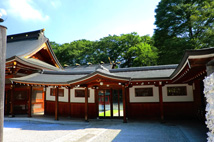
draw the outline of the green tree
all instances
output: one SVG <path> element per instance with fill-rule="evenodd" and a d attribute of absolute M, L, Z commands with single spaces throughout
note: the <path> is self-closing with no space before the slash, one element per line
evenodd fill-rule
<path fill-rule="evenodd" d="M 158 49 L 153 46 L 153 42 L 152 38 L 147 35 L 142 37 L 134 32 L 129 34 L 123 34 L 119 36 L 115 35 L 110 35 L 106 37 L 102 38 L 98 41 L 80 40 L 74 41 L 70 43 L 67 43 L 60 45 L 52 41 L 51 44 L 57 57 L 62 65 L 66 64 L 69 65 L 74 65 L 77 63 L 83 65 L 89 62 L 93 64 L 97 64 L 102 61 L 105 63 L 116 63 L 120 62 L 122 67 L 144 66 L 151 65 L 156 65 L 158 55 L 157 50 Z"/>
<path fill-rule="evenodd" d="M 158 53 L 157 48 L 154 47 L 153 44 L 152 38 L 147 35 L 145 36 L 140 37 L 137 33 L 132 33 L 130 34 L 122 35 L 122 44 L 123 50 L 121 57 L 121 63 L 122 61 L 121 67 L 130 67 L 145 66 L 156 65 L 157 63 Z"/>
<path fill-rule="evenodd" d="M 155 30 L 154 36 L 155 46 L 160 50 L 159 57 L 159 64 L 163 64 L 178 63 L 181 57 L 186 49 L 195 49 L 206 48 L 214 45 L 214 41 L 212 40 L 214 36 L 214 0 L 162 0 L 158 5 L 156 11 L 155 9 L 156 15 L 156 19 L 155 23 L 157 27 Z"/>
<path fill-rule="evenodd" d="M 70 43 L 65 43 L 61 45 L 54 42 L 51 42 L 51 45 L 58 59 L 62 65 L 66 65 L 64 64 L 71 65 L 75 65 L 76 63 L 81 64 L 88 64 L 86 63 L 92 60 L 93 62 L 93 56 L 90 55 L 93 53 L 93 42 L 88 40 L 83 40 L 85 39 L 81 40 L 74 41 Z"/>

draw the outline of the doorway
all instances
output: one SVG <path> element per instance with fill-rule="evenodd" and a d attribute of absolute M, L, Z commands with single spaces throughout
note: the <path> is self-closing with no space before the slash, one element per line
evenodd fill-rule
<path fill-rule="evenodd" d="M 101 118 L 118 118 L 123 117 L 123 105 L 122 90 L 120 89 L 101 89 L 99 90 L 98 91 L 98 116 Z"/>

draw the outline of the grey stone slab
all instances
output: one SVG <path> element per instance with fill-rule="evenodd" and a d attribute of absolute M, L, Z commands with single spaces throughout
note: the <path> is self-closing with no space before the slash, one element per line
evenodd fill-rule
<path fill-rule="evenodd" d="M 122 123 L 122 120 L 89 120 L 88 124 L 81 120 L 61 119 L 61 123 L 56 123 L 60 121 L 51 121 L 51 123 L 47 123 L 49 119 L 46 118 L 46 121 L 36 121 L 36 119 L 32 119 L 31 121 L 24 120 L 20 121 L 21 120 L 12 121 L 14 120 L 5 121 L 4 130 L 4 137 L 5 141 L 12 142 L 16 141 L 17 142 L 27 141 L 36 142 L 38 141 L 43 142 L 79 142 L 77 141 L 86 142 L 111 142 L 109 141 L 118 142 L 181 142 L 205 142 L 207 137 L 206 134 L 207 130 L 205 125 L 197 121 L 174 121 L 163 123 L 158 122 L 160 121 L 128 121 L 128 123 Z M 71 121 L 73 123 L 67 123 L 67 121 Z M 41 117 L 37 119 L 42 119 Z M 82 121 L 84 123 L 79 123 Z"/>

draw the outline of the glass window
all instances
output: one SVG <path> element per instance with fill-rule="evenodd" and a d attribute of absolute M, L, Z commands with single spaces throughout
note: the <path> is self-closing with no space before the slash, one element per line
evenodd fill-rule
<path fill-rule="evenodd" d="M 75 97 L 85 97 L 85 90 L 80 89 L 82 90 L 78 89 L 76 89 L 75 92 Z M 89 94 L 90 94 L 88 89 L 88 96 L 89 98 Z"/>
<path fill-rule="evenodd" d="M 187 96 L 187 91 L 186 86 L 181 86 L 179 87 L 167 87 L 167 95 L 170 96 Z"/>
<path fill-rule="evenodd" d="M 58 89 L 58 96 L 60 97 L 64 97 L 64 89 Z M 55 94 L 56 88 L 51 88 L 50 91 L 50 96 L 55 96 Z"/>
<path fill-rule="evenodd" d="M 136 97 L 140 97 L 143 96 L 141 97 L 146 96 L 153 96 L 153 88 L 135 88 L 135 95 Z"/>

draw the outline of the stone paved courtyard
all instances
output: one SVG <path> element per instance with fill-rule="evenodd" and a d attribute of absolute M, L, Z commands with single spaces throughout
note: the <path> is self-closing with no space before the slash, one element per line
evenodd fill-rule
<path fill-rule="evenodd" d="M 166 123 L 161 123 L 158 121 L 151 121 L 147 120 L 143 121 L 128 121 L 128 123 L 122 123 L 122 120 L 90 120 L 90 122 L 83 122 L 63 123 L 47 123 L 35 121 L 9 121 L 5 120 L 4 127 L 4 141 L 7 142 L 111 142 L 109 141 L 118 142 L 180 142 L 206 142 L 206 134 L 207 130 L 205 125 L 195 120 L 191 121 L 182 120 L 178 121 L 166 121 Z"/>

